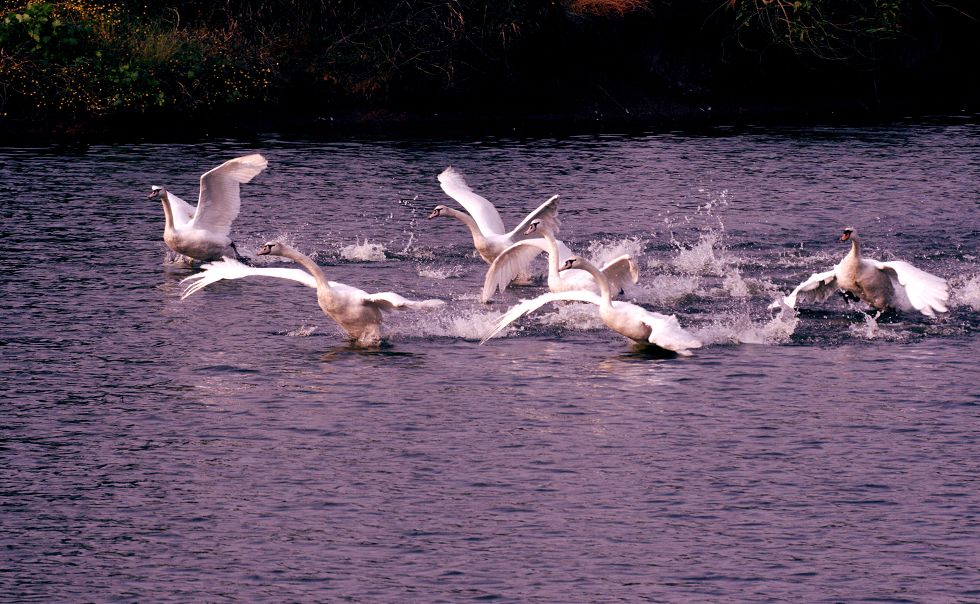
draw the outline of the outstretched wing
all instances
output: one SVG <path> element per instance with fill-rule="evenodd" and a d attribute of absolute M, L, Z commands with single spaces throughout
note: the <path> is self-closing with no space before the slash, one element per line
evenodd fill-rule
<path fill-rule="evenodd" d="M 892 283 L 895 294 L 904 293 L 905 300 L 899 301 L 909 303 L 905 310 L 914 309 L 929 317 L 934 317 L 936 312 L 948 312 L 947 304 L 949 297 L 948 285 L 945 279 L 919 269 L 904 261 L 895 261 L 883 262 L 871 261 L 888 276 Z"/>
<path fill-rule="evenodd" d="M 614 295 L 623 290 L 627 284 L 637 284 L 639 277 L 639 270 L 636 264 L 630 255 L 622 255 L 607 263 L 600 269 L 607 279 L 609 283 L 611 292 Z"/>
<path fill-rule="evenodd" d="M 554 195 L 525 217 L 523 221 L 514 229 L 506 235 L 513 240 L 520 240 L 525 237 L 524 233 L 534 220 L 540 220 L 541 224 L 540 228 L 549 230 L 552 234 L 556 234 L 559 230 L 560 224 L 558 217 L 559 195 Z M 561 244 L 560 248 L 565 244 Z"/>
<path fill-rule="evenodd" d="M 364 303 L 375 306 L 381 310 L 385 311 L 400 310 L 421 310 L 437 308 L 444 305 L 444 301 L 437 299 L 428 299 L 419 301 L 407 299 L 398 294 L 391 292 L 382 292 L 368 295 L 364 297 Z"/>
<path fill-rule="evenodd" d="M 535 298 L 521 302 L 510 309 L 500 318 L 491 330 L 487 332 L 481 340 L 481 345 L 491 338 L 517 319 L 535 310 L 548 303 L 561 300 L 586 302 L 598 305 L 601 303 L 601 298 L 593 292 L 581 290 L 572 290 L 561 292 L 549 292 Z"/>
<path fill-rule="evenodd" d="M 795 308 L 797 301 L 824 301 L 836 292 L 838 288 L 835 270 L 812 274 L 808 279 L 800 284 L 787 296 L 772 303 L 769 308 L 774 309 L 784 305 L 790 308 Z"/>
<path fill-rule="evenodd" d="M 262 155 L 253 154 L 230 160 L 202 175 L 200 179 L 200 197 L 196 212 L 191 222 L 192 227 L 203 229 L 225 236 L 229 235 L 232 223 L 240 211 L 240 184 L 248 182 L 267 167 L 267 161 Z"/>
<path fill-rule="evenodd" d="M 441 187 L 445 193 L 459 203 L 476 222 L 480 230 L 485 236 L 491 234 L 504 234 L 505 228 L 497 210 L 491 202 L 472 191 L 465 181 L 461 173 L 453 167 L 449 166 L 438 177 Z"/>
<path fill-rule="evenodd" d="M 315 279 L 311 274 L 300 269 L 271 267 L 251 267 L 231 258 L 226 257 L 219 261 L 205 264 L 202 271 L 189 276 L 181 281 L 181 284 L 188 283 L 180 299 L 183 299 L 217 281 L 229 279 L 238 279 L 253 276 L 271 277 L 292 280 L 314 289 L 318 286 Z"/>
<path fill-rule="evenodd" d="M 485 303 L 489 301 L 498 290 L 503 292 L 511 281 L 520 273 L 525 270 L 533 259 L 543 251 L 548 252 L 547 242 L 542 238 L 535 238 L 523 240 L 509 246 L 494 259 L 487 272 L 481 296 L 481 302 Z"/>
<path fill-rule="evenodd" d="M 196 208 L 167 190 L 166 196 L 169 201 L 173 219 L 174 227 L 179 229 L 185 226 L 193 219 Z"/>

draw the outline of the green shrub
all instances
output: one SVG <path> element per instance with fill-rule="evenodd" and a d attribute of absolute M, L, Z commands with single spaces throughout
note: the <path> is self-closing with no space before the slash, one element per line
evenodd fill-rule
<path fill-rule="evenodd" d="M 194 112 L 265 98 L 269 84 L 269 69 L 256 64 L 255 56 L 232 47 L 218 36 L 185 29 L 125 12 L 118 3 L 75 0 L 68 2 L 33 1 L 0 15 L 0 83 L 6 95 L 0 99 L 4 112 L 37 119 L 49 116 L 96 117 L 120 113 L 144 114 L 165 111 Z"/>

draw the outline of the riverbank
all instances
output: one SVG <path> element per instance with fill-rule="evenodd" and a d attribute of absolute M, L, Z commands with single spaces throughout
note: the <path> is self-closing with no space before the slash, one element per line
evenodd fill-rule
<path fill-rule="evenodd" d="M 865 126 L 910 121 L 980 121 L 980 103 L 973 99 L 933 102 L 916 99 L 894 99 L 872 106 L 857 98 L 827 98 L 816 100 L 758 99 L 718 100 L 707 98 L 698 103 L 654 98 L 623 103 L 613 98 L 598 99 L 587 105 L 554 111 L 530 107 L 501 107 L 494 111 L 487 108 L 444 110 L 426 110 L 419 108 L 349 108 L 331 112 L 315 113 L 284 110 L 229 111 L 218 114 L 137 116 L 117 116 L 51 123 L 21 122 L 0 118 L 0 145 L 35 144 L 106 143 L 145 140 L 184 142 L 217 137 L 246 138 L 272 132 L 291 138 L 382 137 L 513 136 L 536 135 L 555 136 L 602 132 L 622 133 L 679 130 L 689 131 L 760 126 Z"/>
<path fill-rule="evenodd" d="M 471 2 L 380 3 L 368 10 L 355 4 L 296 0 L 294 10 L 275 0 L 237 0 L 222 6 L 190 0 L 173 0 L 154 8 L 124 0 L 78 0 L 73 3 L 6 1 L 0 19 L 0 142 L 202 137 L 280 131 L 321 136 L 352 134 L 616 130 L 640 130 L 765 123 L 885 122 L 910 116 L 973 114 L 980 110 L 980 77 L 971 60 L 980 54 L 980 20 L 947 2 L 896 0 L 893 12 L 881 13 L 838 0 L 801 3 L 732 1 L 719 8 L 716 1 L 682 3 L 610 0 L 545 2 L 494 8 Z"/>

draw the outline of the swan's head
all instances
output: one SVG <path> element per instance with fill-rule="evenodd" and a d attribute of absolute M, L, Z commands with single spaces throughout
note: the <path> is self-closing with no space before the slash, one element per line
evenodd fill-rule
<path fill-rule="evenodd" d="M 275 241 L 271 241 L 262 245 L 256 253 L 258 255 L 282 255 L 285 246 L 281 242 Z"/>
<path fill-rule="evenodd" d="M 160 186 L 153 185 L 150 192 L 147 196 L 148 199 L 159 199 L 166 192 L 164 188 Z"/>
<path fill-rule="evenodd" d="M 526 235 L 530 235 L 537 231 L 541 226 L 541 219 L 536 219 L 531 222 L 527 228 L 524 233 Z"/>
<path fill-rule="evenodd" d="M 849 227 L 844 229 L 840 237 L 840 241 L 845 242 L 853 239 L 857 239 L 858 235 L 856 229 Z"/>
<path fill-rule="evenodd" d="M 570 256 L 565 262 L 559 269 L 559 271 L 563 271 L 573 269 L 583 269 L 583 260 L 576 256 Z"/>
<path fill-rule="evenodd" d="M 437 205 L 432 211 L 428 217 L 428 219 L 431 219 L 442 216 L 448 216 L 448 210 L 447 206 L 443 205 Z"/>

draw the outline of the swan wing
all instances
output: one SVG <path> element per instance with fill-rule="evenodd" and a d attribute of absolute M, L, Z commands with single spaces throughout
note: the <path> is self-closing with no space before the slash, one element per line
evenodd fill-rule
<path fill-rule="evenodd" d="M 559 195 L 554 195 L 539 206 L 533 211 L 526 216 L 518 226 L 506 235 L 513 241 L 520 240 L 532 221 L 537 220 L 541 220 L 541 228 L 546 229 L 553 234 L 558 232 L 560 225 L 558 217 Z M 559 247 L 559 256 L 561 256 L 561 247 L 565 245 L 562 243 Z"/>
<path fill-rule="evenodd" d="M 187 277 L 180 282 L 187 285 L 180 299 L 184 299 L 211 284 L 221 280 L 232 279 L 238 279 L 253 276 L 273 277 L 295 281 L 314 289 L 318 286 L 315 279 L 310 273 L 300 269 L 272 267 L 251 267 L 229 257 L 225 257 L 220 261 L 213 262 L 203 265 L 203 270 Z"/>
<path fill-rule="evenodd" d="M 187 225 L 192 219 L 195 213 L 196 208 L 177 196 L 167 191 L 166 196 L 169 201 L 175 229 L 180 229 Z"/>
<path fill-rule="evenodd" d="M 548 303 L 561 300 L 586 302 L 601 305 L 601 299 L 598 295 L 592 292 L 581 290 L 573 290 L 561 292 L 550 292 L 529 300 L 525 300 L 508 310 L 484 336 L 481 340 L 481 345 L 494 336 L 514 321 Z"/>
<path fill-rule="evenodd" d="M 825 272 L 812 274 L 809 278 L 796 287 L 790 294 L 780 300 L 778 299 L 770 305 L 770 309 L 779 308 L 784 305 L 790 308 L 795 308 L 797 301 L 821 301 L 825 300 L 835 293 L 838 289 L 835 269 Z"/>
<path fill-rule="evenodd" d="M 895 306 L 899 306 L 903 301 L 908 303 L 905 309 L 914 309 L 929 317 L 933 317 L 938 312 L 948 312 L 947 304 L 949 297 L 948 285 L 945 279 L 917 268 L 907 262 L 899 261 L 880 262 L 874 261 L 875 265 L 888 276 L 891 281 L 896 294 L 903 293 L 906 300 L 896 300 Z"/>
<path fill-rule="evenodd" d="M 459 203 L 470 215 L 476 222 L 484 236 L 491 234 L 505 234 L 505 229 L 499 213 L 491 202 L 472 191 L 465 181 L 463 175 L 450 165 L 438 177 L 442 190 L 450 197 Z"/>
<path fill-rule="evenodd" d="M 370 305 L 374 306 L 384 311 L 401 310 L 420 310 L 437 308 L 444 305 L 444 301 L 437 299 L 430 299 L 418 301 L 405 298 L 398 294 L 391 292 L 382 292 L 380 293 L 370 294 L 364 297 L 364 303 Z"/>
<path fill-rule="evenodd" d="M 532 260 L 543 251 L 548 252 L 547 242 L 542 238 L 535 238 L 520 241 L 509 246 L 494 259 L 487 272 L 481 296 L 481 302 L 485 303 L 489 301 L 498 290 L 503 292 L 511 281 L 521 272 L 526 269 Z"/>
<path fill-rule="evenodd" d="M 200 179 L 200 196 L 196 214 L 190 223 L 192 227 L 205 230 L 225 236 L 229 235 L 232 223 L 240 211 L 240 184 L 248 182 L 267 167 L 267 161 L 262 155 L 253 154 L 230 160 L 202 175 Z"/>
<path fill-rule="evenodd" d="M 556 239 L 555 241 L 558 249 L 559 261 L 560 265 L 564 263 L 567 259 L 575 255 L 568 247 L 563 241 Z"/>
<path fill-rule="evenodd" d="M 639 270 L 636 264 L 630 255 L 622 255 L 607 263 L 600 269 L 607 279 L 609 283 L 611 292 L 615 294 L 625 289 L 626 284 L 637 284 L 639 277 Z"/>

